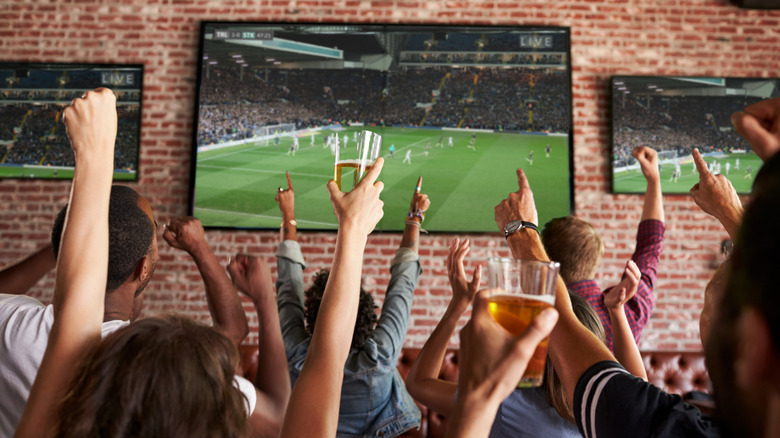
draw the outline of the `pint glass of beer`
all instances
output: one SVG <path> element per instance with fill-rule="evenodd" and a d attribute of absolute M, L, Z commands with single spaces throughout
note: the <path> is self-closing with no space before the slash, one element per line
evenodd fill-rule
<path fill-rule="evenodd" d="M 488 275 L 491 294 L 489 301 L 489 310 L 494 319 L 515 336 L 523 333 L 534 318 L 546 308 L 554 306 L 557 277 L 559 266 L 558 262 L 546 262 L 505 258 L 490 258 L 488 262 Z M 548 338 L 545 338 L 537 347 L 517 388 L 539 387 L 542 382 L 546 362 Z"/>
<path fill-rule="evenodd" d="M 382 143 L 382 137 L 374 132 L 363 130 L 359 136 L 357 144 L 353 146 L 346 142 L 344 144 L 336 143 L 335 150 L 334 179 L 338 186 L 343 192 L 347 192 L 353 189 L 368 171 L 379 156 Z"/>

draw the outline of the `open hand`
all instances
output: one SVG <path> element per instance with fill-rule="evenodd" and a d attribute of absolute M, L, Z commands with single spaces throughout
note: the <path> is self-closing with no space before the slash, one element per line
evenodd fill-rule
<path fill-rule="evenodd" d="M 453 291 L 453 300 L 459 300 L 466 306 L 472 302 L 478 290 L 481 279 L 481 266 L 477 266 L 474 270 L 471 281 L 467 280 L 463 262 L 464 258 L 470 252 L 470 241 L 467 239 L 461 242 L 457 237 L 454 242 L 450 245 L 447 260 L 448 277 Z"/>
<path fill-rule="evenodd" d="M 639 282 L 641 278 L 641 272 L 636 264 L 633 260 L 629 260 L 626 264 L 623 277 L 619 283 L 608 290 L 603 297 L 604 303 L 607 308 L 614 310 L 621 309 L 629 300 L 635 296 Z"/>

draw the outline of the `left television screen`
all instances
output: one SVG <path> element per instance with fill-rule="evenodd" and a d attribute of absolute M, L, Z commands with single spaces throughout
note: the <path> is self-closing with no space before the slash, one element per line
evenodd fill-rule
<path fill-rule="evenodd" d="M 112 88 L 117 97 L 118 127 L 114 165 L 114 180 L 137 181 L 139 157 L 142 93 L 143 66 L 131 64 L 9 63 L 0 63 L 0 178 L 47 179 L 69 179 L 73 177 L 74 157 L 62 118 L 64 108 L 87 91 L 100 87 Z"/>

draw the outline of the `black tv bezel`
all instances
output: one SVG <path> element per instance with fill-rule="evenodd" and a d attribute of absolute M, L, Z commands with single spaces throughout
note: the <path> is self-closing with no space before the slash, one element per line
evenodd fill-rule
<path fill-rule="evenodd" d="M 565 32 L 569 96 L 568 101 L 569 112 L 568 159 L 568 206 L 569 214 L 575 214 L 574 134 L 573 79 L 573 68 L 571 54 L 571 28 L 563 26 L 525 25 L 452 25 L 436 23 L 407 24 L 389 23 L 349 22 L 327 23 L 308 21 L 262 21 L 208 20 L 200 22 L 199 43 L 195 89 L 195 104 L 193 110 L 193 122 L 191 146 L 190 174 L 188 192 L 188 214 L 194 216 L 195 185 L 196 179 L 200 99 L 205 49 L 206 27 L 219 25 L 232 26 L 328 26 L 363 27 L 381 27 L 389 29 L 440 32 L 444 30 L 479 30 L 494 31 L 504 29 L 533 31 L 531 30 L 561 31 Z M 278 230 L 278 227 L 246 227 L 203 224 L 204 229 L 228 231 L 263 231 Z M 475 231 L 425 230 L 429 234 L 443 234 L 464 233 L 477 235 L 494 234 L 489 231 Z M 297 229 L 309 232 L 336 232 L 336 229 L 305 227 L 299 227 Z M 402 234 L 404 229 L 375 229 L 373 233 Z M 509 194 L 515 188 L 507 188 Z"/>
<path fill-rule="evenodd" d="M 112 176 L 112 181 L 116 183 L 137 183 L 140 178 L 140 173 L 141 163 L 140 154 L 142 142 L 141 137 L 142 133 L 143 115 L 143 98 L 145 93 L 143 89 L 145 70 L 145 65 L 141 63 L 101 63 L 79 62 L 32 62 L 0 61 L 0 69 L 18 68 L 23 69 L 40 69 L 43 67 L 61 67 L 65 69 L 110 69 L 114 68 L 129 69 L 137 69 L 140 71 L 138 88 L 140 90 L 139 101 L 139 110 L 137 134 L 138 134 L 138 141 L 135 159 L 135 170 L 133 178 L 122 179 L 118 179 Z M 40 177 L 30 178 L 22 176 L 6 176 L 0 175 L 0 180 L 4 179 L 32 181 L 65 181 L 72 180 L 72 177 L 62 177 L 52 178 Z M 102 83 L 93 88 L 103 87 Z"/>

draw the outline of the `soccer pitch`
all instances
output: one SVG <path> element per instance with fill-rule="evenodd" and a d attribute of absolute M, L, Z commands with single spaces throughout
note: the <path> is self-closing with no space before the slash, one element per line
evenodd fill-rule
<path fill-rule="evenodd" d="M 65 180 L 72 179 L 74 174 L 74 168 L 55 167 L 43 166 L 18 166 L 0 165 L 0 177 L 5 178 L 30 179 L 50 179 Z M 114 171 L 113 181 L 131 181 L 135 180 L 136 173 L 125 171 Z"/>
<path fill-rule="evenodd" d="M 432 201 L 422 227 L 430 231 L 473 232 L 495 232 L 494 207 L 511 192 L 518 190 L 515 168 L 524 168 L 533 189 L 541 225 L 551 218 L 569 214 L 569 162 L 568 137 L 507 133 L 477 132 L 475 150 L 468 148 L 473 131 L 451 131 L 430 129 L 366 127 L 383 136 L 382 155 L 386 160 L 380 179 L 383 183 L 384 217 L 377 226 L 378 230 L 402 230 L 417 178 L 423 176 L 422 190 Z M 336 131 L 340 137 L 349 136 L 347 147 L 355 147 L 353 134 L 364 128 L 354 127 L 334 131 L 323 130 L 316 133 L 313 145 L 309 135 L 299 137 L 300 148 L 293 157 L 290 153 L 291 137 L 281 137 L 277 148 L 272 140 L 204 151 L 197 154 L 193 213 L 206 227 L 279 228 L 281 215 L 274 197 L 278 187 L 286 187 L 285 170 L 290 172 L 295 194 L 296 220 L 300 229 L 337 229 L 337 224 L 326 188 L 327 181 L 333 177 L 334 158 L 324 144 L 324 137 Z M 411 150 L 411 163 L 403 163 L 407 150 Z M 547 143 L 552 151 L 548 159 L 544 154 Z M 388 155 L 391 144 L 395 146 L 394 157 Z M 534 153 L 532 165 L 528 157 L 532 149 Z M 451 135 L 454 147 L 447 146 Z"/>
<path fill-rule="evenodd" d="M 703 157 L 708 164 L 714 161 L 720 162 L 720 173 L 728 178 L 738 193 L 747 194 L 751 191 L 753 179 L 763 163 L 753 152 L 742 154 L 721 154 Z M 692 158 L 688 156 L 680 159 L 681 174 L 676 183 L 671 180 L 675 165 L 670 163 L 662 164 L 660 174 L 663 194 L 687 193 L 699 180 Z M 613 191 L 619 193 L 646 193 L 646 181 L 640 169 L 639 168 L 613 174 Z M 751 170 L 750 177 L 746 177 L 748 166 Z M 726 168 L 726 163 L 730 164 L 728 174 Z"/>

